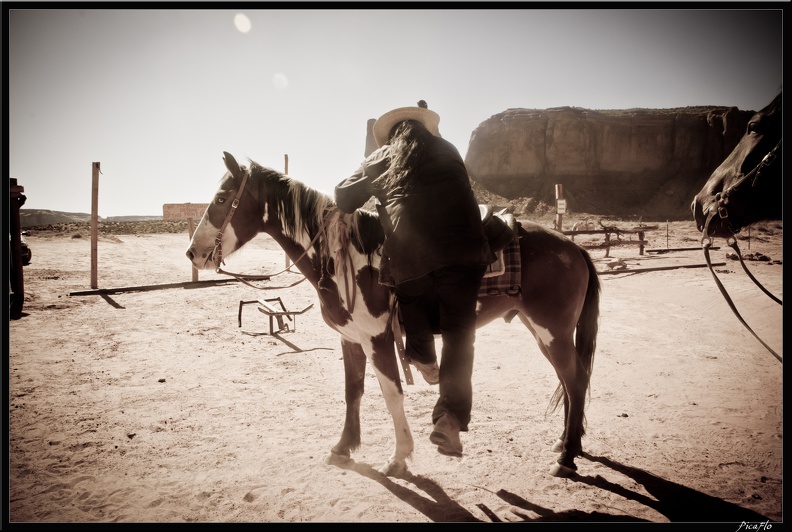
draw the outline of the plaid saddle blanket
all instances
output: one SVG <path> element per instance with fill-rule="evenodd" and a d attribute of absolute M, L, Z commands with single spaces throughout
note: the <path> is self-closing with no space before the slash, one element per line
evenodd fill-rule
<path fill-rule="evenodd" d="M 521 264 L 519 239 L 517 235 L 520 223 L 512 218 L 508 222 L 513 231 L 515 236 L 503 250 L 496 252 L 497 260 L 489 265 L 483 279 L 479 292 L 479 297 L 504 295 L 517 296 L 521 294 Z"/>

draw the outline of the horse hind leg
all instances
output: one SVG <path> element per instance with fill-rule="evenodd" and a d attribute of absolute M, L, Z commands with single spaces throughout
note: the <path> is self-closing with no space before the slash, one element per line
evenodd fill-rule
<path fill-rule="evenodd" d="M 554 341 L 548 350 L 547 355 L 555 369 L 560 381 L 556 394 L 563 394 L 562 400 L 564 409 L 564 428 L 560 438 L 553 447 L 554 452 L 560 452 L 557 462 L 551 469 L 551 475 L 559 477 L 568 477 L 577 470 L 574 459 L 582 453 L 582 437 L 584 433 L 584 410 L 586 393 L 588 385 L 588 376 L 584 368 L 579 364 L 575 347 L 571 340 L 564 341 Z M 557 402 L 558 398 L 555 394 L 553 400 Z"/>
<path fill-rule="evenodd" d="M 551 401 L 550 407 L 553 407 L 553 403 L 555 402 L 555 395 L 561 393 L 562 397 L 564 413 L 564 427 L 561 435 L 552 447 L 552 451 L 558 453 L 562 452 L 564 448 L 564 443 L 567 439 L 567 421 L 569 418 L 569 398 L 563 385 L 560 383 Z"/>
<path fill-rule="evenodd" d="M 563 404 L 564 416 L 564 424 L 561 436 L 553 445 L 552 450 L 559 453 L 559 457 L 550 472 L 552 476 L 561 477 L 567 477 L 573 474 L 578 469 L 574 461 L 575 457 L 582 453 L 582 437 L 584 433 L 584 408 L 588 377 L 585 371 L 578 362 L 577 351 L 571 338 L 557 337 L 546 343 L 537 334 L 537 338 L 540 349 L 553 366 L 559 379 L 559 385 L 550 401 L 549 410 L 554 410 L 559 404 Z"/>

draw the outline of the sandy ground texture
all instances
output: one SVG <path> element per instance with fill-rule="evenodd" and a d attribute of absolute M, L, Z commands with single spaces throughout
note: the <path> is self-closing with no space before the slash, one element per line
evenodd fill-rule
<path fill-rule="evenodd" d="M 740 525 L 782 521 L 782 364 L 736 319 L 706 268 L 693 222 L 661 222 L 648 235 L 650 249 L 689 248 L 693 250 L 640 254 L 636 245 L 590 250 L 602 275 L 600 327 L 578 475 L 566 479 L 548 475 L 556 456 L 550 449 L 562 430 L 561 413 L 546 413 L 557 379 L 529 333 L 519 322 L 499 320 L 477 331 L 473 416 L 461 459 L 440 455 L 429 441 L 431 410 L 438 392 L 415 372 L 416 384 L 405 387 L 405 406 L 417 446 L 407 474 L 394 479 L 375 472 L 393 451 L 393 427 L 373 371 L 368 368 L 361 417 L 363 445 L 348 468 L 325 465 L 325 459 L 341 433 L 344 411 L 343 367 L 338 337 L 321 321 L 316 294 L 307 282 L 282 290 L 300 277 L 287 273 L 273 277 L 260 291 L 212 272 L 200 272 L 201 287 L 183 288 L 191 279 L 186 233 L 101 235 L 98 244 L 98 289 L 149 287 L 91 294 L 89 234 L 31 230 L 32 263 L 25 267 L 24 317 L 9 322 L 9 522 L 146 522 L 678 522 L 725 523 L 721 529 L 738 531 Z M 775 352 L 782 356 L 782 308 L 756 289 L 722 240 L 712 254 L 719 275 L 743 317 Z M 754 275 L 773 293 L 782 297 L 782 225 L 776 222 L 756 226 L 738 240 L 744 255 L 763 260 L 745 260 Z M 276 273 L 286 266 L 282 250 L 263 234 L 227 262 L 226 269 L 253 274 Z M 270 336 L 267 318 L 252 305 L 244 305 L 239 326 L 239 302 L 279 297 L 290 311 L 316 305 L 296 318 L 289 331 Z"/>

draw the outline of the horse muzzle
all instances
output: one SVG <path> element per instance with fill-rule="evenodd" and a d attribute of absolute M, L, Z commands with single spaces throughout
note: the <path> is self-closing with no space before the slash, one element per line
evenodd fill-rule
<path fill-rule="evenodd" d="M 727 238 L 733 235 L 734 232 L 731 227 L 731 221 L 726 213 L 720 208 L 718 196 L 711 196 L 705 199 L 696 196 L 691 204 L 691 208 L 697 229 L 703 233 L 708 237 L 720 237 Z"/>
<path fill-rule="evenodd" d="M 701 197 L 695 196 L 691 206 L 692 214 L 698 230 L 703 231 L 706 225 L 711 212 L 713 212 L 712 209 L 716 209 L 716 203 L 714 200 L 705 202 Z"/>
<path fill-rule="evenodd" d="M 201 270 L 214 269 L 218 266 L 215 263 L 215 253 L 213 248 L 204 249 L 203 251 L 198 251 L 195 246 L 192 246 L 187 250 L 186 255 L 196 269 Z"/>

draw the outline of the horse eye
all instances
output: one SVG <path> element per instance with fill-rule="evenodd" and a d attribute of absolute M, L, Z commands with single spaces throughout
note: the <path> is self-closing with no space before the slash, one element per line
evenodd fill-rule
<path fill-rule="evenodd" d="M 226 200 L 226 198 L 222 197 L 217 197 L 216 199 L 216 203 L 219 204 L 223 204 Z"/>

